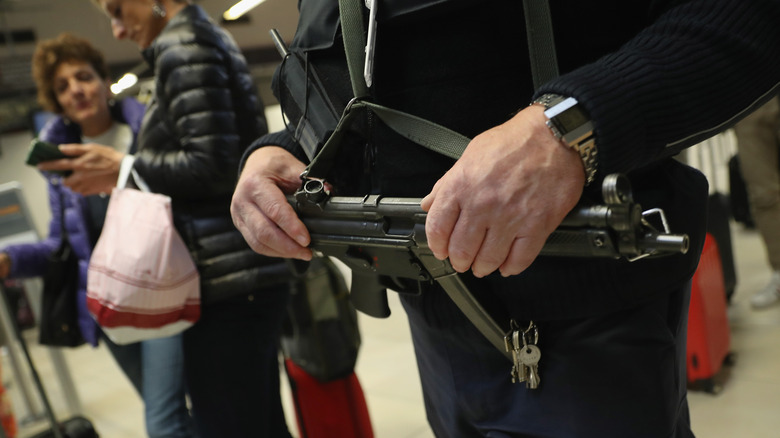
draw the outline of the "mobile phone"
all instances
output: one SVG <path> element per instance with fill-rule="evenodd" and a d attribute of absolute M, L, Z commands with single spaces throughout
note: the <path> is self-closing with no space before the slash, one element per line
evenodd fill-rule
<path fill-rule="evenodd" d="M 42 162 L 58 159 L 67 158 L 70 157 L 61 152 L 59 148 L 56 144 L 35 138 L 32 140 L 25 163 L 33 167 Z M 72 171 L 50 171 L 65 176 L 69 175 Z"/>

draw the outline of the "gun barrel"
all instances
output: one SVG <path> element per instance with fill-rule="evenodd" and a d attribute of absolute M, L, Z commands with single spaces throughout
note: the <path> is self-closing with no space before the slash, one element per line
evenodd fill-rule
<path fill-rule="evenodd" d="M 653 250 L 649 252 L 670 253 L 677 253 L 686 254 L 690 248 L 690 243 L 688 235 L 672 234 L 654 234 L 656 235 L 645 236 L 641 245 L 646 249 Z"/>

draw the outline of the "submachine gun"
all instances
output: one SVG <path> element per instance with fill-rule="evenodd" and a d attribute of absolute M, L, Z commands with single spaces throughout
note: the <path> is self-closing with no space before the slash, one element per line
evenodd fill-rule
<path fill-rule="evenodd" d="M 428 246 L 425 231 L 426 212 L 420 207 L 421 198 L 384 197 L 379 195 L 360 197 L 331 196 L 325 188 L 324 181 L 317 179 L 304 179 L 301 188 L 288 199 L 311 235 L 311 249 L 324 255 L 335 257 L 352 270 L 352 301 L 357 310 L 375 317 L 386 317 L 390 315 L 385 288 L 379 281 L 379 276 L 417 280 L 423 282 L 438 282 L 472 322 L 503 353 L 505 331 L 492 319 L 476 300 L 448 261 L 436 259 Z M 646 257 L 686 253 L 689 247 L 688 235 L 670 233 L 664 213 L 661 209 L 642 210 L 640 205 L 634 202 L 629 181 L 623 174 L 612 174 L 605 178 L 602 187 L 603 204 L 579 205 L 568 214 L 558 228 L 550 235 L 541 252 L 545 256 L 624 258 L 631 261 Z M 651 224 L 651 216 L 657 216 L 656 223 L 660 222 L 662 230 Z"/>

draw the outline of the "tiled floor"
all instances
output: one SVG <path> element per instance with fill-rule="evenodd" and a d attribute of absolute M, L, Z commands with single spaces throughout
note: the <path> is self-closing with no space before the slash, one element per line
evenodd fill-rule
<path fill-rule="evenodd" d="M 736 355 L 736 362 L 719 395 L 699 392 L 690 392 L 693 428 L 698 437 L 724 438 L 728 437 L 775 438 L 780 436 L 780 318 L 780 307 L 757 312 L 750 309 L 746 303 L 752 290 L 759 289 L 770 276 L 764 261 L 763 249 L 756 233 L 735 226 L 733 235 L 738 266 L 738 287 L 730 308 L 733 351 Z M 392 299 L 393 315 L 387 320 L 360 317 L 363 340 L 357 371 L 366 394 L 376 436 L 380 438 L 425 438 L 433 436 L 426 424 L 406 319 L 397 299 Z M 85 415 L 92 419 L 103 438 L 142 438 L 143 434 L 141 405 L 138 398 L 104 349 L 80 348 L 66 351 L 65 357 L 76 384 Z M 47 352 L 41 347 L 33 346 L 34 357 L 47 384 L 56 409 L 65 417 L 63 397 L 55 379 Z M 30 419 L 19 398 L 18 385 L 4 362 L 5 381 L 11 384 L 9 389 L 20 419 L 26 421 Z M 288 390 L 285 386 L 283 395 L 288 413 L 292 412 Z M 28 436 L 36 424 L 26 423 L 22 429 L 22 437 Z M 294 419 L 288 416 L 291 429 L 295 434 Z"/>

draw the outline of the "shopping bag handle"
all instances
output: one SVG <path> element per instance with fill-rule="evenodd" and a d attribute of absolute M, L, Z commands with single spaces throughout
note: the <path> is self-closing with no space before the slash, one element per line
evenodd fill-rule
<path fill-rule="evenodd" d="M 147 192 L 151 192 L 149 187 L 133 167 L 134 161 L 134 156 L 128 154 L 124 156 L 120 164 L 120 168 L 116 186 L 119 189 L 124 189 L 131 174 L 135 185 L 142 191 Z"/>

